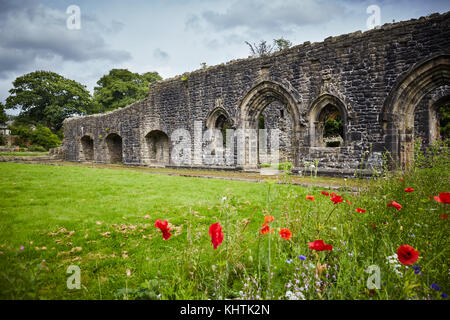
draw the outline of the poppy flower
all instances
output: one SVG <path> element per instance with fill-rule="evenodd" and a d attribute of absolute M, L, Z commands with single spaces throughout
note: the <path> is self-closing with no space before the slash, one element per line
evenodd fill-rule
<path fill-rule="evenodd" d="M 364 213 L 367 211 L 364 209 L 358 208 L 354 210 L 357 212 L 360 213 Z"/>
<path fill-rule="evenodd" d="M 418 259 L 419 255 L 419 252 L 415 250 L 412 246 L 406 245 L 400 245 L 402 246 L 398 247 L 397 252 L 398 260 L 404 265 L 411 265 L 415 263 Z"/>
<path fill-rule="evenodd" d="M 402 183 L 400 182 L 404 182 L 404 179 L 403 178 L 399 178 L 398 181 L 398 182 Z"/>
<path fill-rule="evenodd" d="M 334 196 L 330 199 L 333 203 L 334 201 L 334 204 L 341 203 L 344 199 L 341 198 L 341 196 L 336 196 L 338 195 Z"/>
<path fill-rule="evenodd" d="M 450 204 L 450 193 L 440 193 L 439 196 L 434 196 L 435 201 L 442 203 L 448 204 L 449 202 Z"/>
<path fill-rule="evenodd" d="M 404 189 L 404 192 L 412 192 L 415 190 L 412 188 L 408 188 Z"/>
<path fill-rule="evenodd" d="M 263 226 L 260 231 L 261 234 L 268 234 L 269 232 L 270 231 L 272 232 L 270 233 L 273 233 L 273 229 L 272 227 L 271 231 L 269 225 L 266 223 L 265 223 L 261 226 Z"/>
<path fill-rule="evenodd" d="M 264 220 L 265 218 L 265 223 L 269 223 L 273 221 L 274 221 L 274 217 L 270 215 L 266 216 L 265 216 Z"/>
<path fill-rule="evenodd" d="M 325 191 L 321 191 L 321 194 L 327 196 L 329 196 L 329 192 Z"/>
<path fill-rule="evenodd" d="M 334 193 L 334 192 L 330 194 L 331 197 L 336 196 L 337 196 L 337 193 Z"/>
<path fill-rule="evenodd" d="M 316 240 L 313 242 L 308 242 L 308 245 L 310 249 L 318 251 L 327 251 L 332 250 L 332 245 L 326 244 L 325 244 L 323 240 Z"/>
<path fill-rule="evenodd" d="M 209 233 L 211 237 L 211 241 L 213 245 L 214 250 L 217 249 L 217 248 L 223 241 L 224 236 L 222 232 L 222 228 L 220 224 L 218 222 L 213 224 L 212 224 L 209 229 Z"/>
<path fill-rule="evenodd" d="M 440 219 L 447 219 L 448 217 L 448 215 L 446 214 L 442 215 L 440 215 Z"/>
<path fill-rule="evenodd" d="M 386 206 L 390 207 L 394 207 L 398 210 L 401 210 L 402 208 L 402 206 L 398 203 L 395 201 L 393 201 Z"/>
<path fill-rule="evenodd" d="M 307 200 L 311 200 L 314 201 L 314 196 L 308 195 L 306 197 Z"/>
<path fill-rule="evenodd" d="M 350 201 L 346 200 L 346 201 L 348 205 L 352 205 L 352 203 Z"/>
<path fill-rule="evenodd" d="M 373 223 L 369 223 L 369 226 L 372 226 L 373 229 L 376 229 L 377 228 L 375 223 L 371 222 Z"/>
<path fill-rule="evenodd" d="M 280 229 L 279 233 L 281 237 L 282 238 L 288 240 L 291 238 L 292 234 L 290 230 L 288 229 Z"/>
<path fill-rule="evenodd" d="M 161 230 L 163 234 L 163 238 L 164 240 L 168 240 L 170 238 L 171 234 L 169 231 L 171 229 L 168 227 L 168 223 L 167 220 L 164 220 L 162 223 L 161 219 L 158 219 L 155 223 L 155 227 L 160 229 Z"/>

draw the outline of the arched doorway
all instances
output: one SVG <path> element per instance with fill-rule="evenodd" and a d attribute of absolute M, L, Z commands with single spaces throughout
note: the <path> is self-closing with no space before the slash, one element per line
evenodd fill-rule
<path fill-rule="evenodd" d="M 429 93 L 443 86 L 448 86 L 450 83 L 450 55 L 438 55 L 414 66 L 409 73 L 401 77 L 390 93 L 383 107 L 381 115 L 384 140 L 386 147 L 391 154 L 393 160 L 399 164 L 403 168 L 407 167 L 414 158 L 414 142 L 415 124 L 414 126 L 415 113 L 418 106 Z"/>
<path fill-rule="evenodd" d="M 80 155 L 79 159 L 82 161 L 93 161 L 94 159 L 94 142 L 92 138 L 87 135 L 82 137 L 80 141 L 81 143 Z"/>
<path fill-rule="evenodd" d="M 122 149 L 122 139 L 119 135 L 115 133 L 111 133 L 105 138 L 106 143 L 108 159 L 109 163 L 122 163 L 123 158 Z"/>
<path fill-rule="evenodd" d="M 219 165 L 224 164 L 225 149 L 227 142 L 227 130 L 232 129 L 233 125 L 231 118 L 226 110 L 220 107 L 218 107 L 210 112 L 206 119 L 206 128 L 207 130 L 204 135 L 204 161 L 209 164 L 214 164 Z M 207 144 L 208 148 L 205 148 Z"/>
<path fill-rule="evenodd" d="M 238 154 L 240 147 L 243 167 L 251 169 L 259 167 L 261 163 L 265 160 L 273 164 L 273 156 L 275 152 L 279 157 L 278 161 L 291 160 L 295 168 L 298 162 L 298 141 L 300 140 L 301 132 L 300 117 L 298 107 L 298 103 L 287 89 L 280 84 L 270 81 L 263 81 L 248 92 L 242 102 L 240 107 L 241 115 L 241 124 L 240 128 L 244 137 L 238 146 Z M 267 151 L 265 159 L 261 159 L 260 154 L 264 149 Z M 258 130 L 267 129 L 264 131 L 255 133 Z M 284 157 L 281 148 L 282 145 L 284 149 Z M 282 132 L 283 127 L 288 129 Z"/>
<path fill-rule="evenodd" d="M 169 144 L 169 139 L 167 135 L 163 132 L 159 130 L 153 130 L 146 135 L 145 139 L 146 143 L 149 162 L 150 164 L 159 165 L 165 165 L 169 164 L 170 157 Z"/>

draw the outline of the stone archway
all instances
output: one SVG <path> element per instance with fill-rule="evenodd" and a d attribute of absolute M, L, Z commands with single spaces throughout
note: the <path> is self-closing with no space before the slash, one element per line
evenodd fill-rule
<path fill-rule="evenodd" d="M 80 140 L 81 147 L 80 150 L 80 154 L 79 159 L 82 161 L 93 161 L 94 159 L 94 142 L 90 135 L 84 135 Z"/>
<path fill-rule="evenodd" d="M 115 133 L 112 133 L 107 136 L 105 140 L 107 149 L 107 155 L 109 163 L 122 163 L 123 159 L 123 153 L 122 139 L 119 135 Z"/>
<path fill-rule="evenodd" d="M 263 81 L 257 85 L 246 94 L 240 105 L 241 116 L 239 129 L 243 130 L 244 137 L 238 146 L 238 154 L 240 147 L 243 159 L 243 167 L 250 169 L 258 168 L 260 163 L 259 154 L 261 147 L 260 139 L 257 134 L 256 140 L 254 134 L 260 126 L 260 117 L 266 108 L 275 103 L 283 106 L 283 110 L 287 112 L 292 120 L 291 129 L 291 141 L 287 145 L 291 147 L 290 154 L 294 168 L 298 166 L 298 144 L 303 133 L 300 121 L 300 115 L 298 107 L 298 103 L 293 97 L 289 90 L 282 85 L 271 81 Z M 253 129 L 247 131 L 245 129 Z"/>
<path fill-rule="evenodd" d="M 339 128 L 339 133 L 340 139 L 336 140 L 340 142 L 338 146 L 342 147 L 348 145 L 348 135 L 347 131 L 348 123 L 348 114 L 347 109 L 342 101 L 334 95 L 328 94 L 323 94 L 314 100 L 310 107 L 309 116 L 309 143 L 311 147 L 326 147 L 327 143 L 325 142 L 326 134 L 326 125 L 327 120 L 334 120 L 339 118 L 342 128 Z"/>
<path fill-rule="evenodd" d="M 382 109 L 381 115 L 384 140 L 387 149 L 391 154 L 392 159 L 399 164 L 403 168 L 407 167 L 414 158 L 414 115 L 416 107 L 425 96 L 430 92 L 439 87 L 450 83 L 450 55 L 446 54 L 442 54 L 433 57 L 421 63 L 415 65 L 410 72 L 400 78 L 396 85 L 392 89 Z"/>
<path fill-rule="evenodd" d="M 147 149 L 148 158 L 150 164 L 159 165 L 165 165 L 169 164 L 170 160 L 169 139 L 167 135 L 163 131 L 157 130 L 153 130 L 146 135 L 145 138 Z"/>

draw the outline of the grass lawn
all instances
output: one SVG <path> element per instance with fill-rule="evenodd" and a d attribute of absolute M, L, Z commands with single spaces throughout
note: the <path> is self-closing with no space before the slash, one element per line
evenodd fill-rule
<path fill-rule="evenodd" d="M 424 183 L 422 175 L 405 176 L 401 184 L 395 180 L 381 181 L 379 190 L 356 196 L 339 193 L 346 200 L 336 205 L 318 189 L 308 189 L 297 186 L 159 175 L 129 170 L 114 170 L 76 166 L 52 166 L 0 163 L 0 299 L 222 299 L 226 298 L 255 299 L 285 299 L 289 298 L 322 299 L 370 299 L 442 298 L 440 294 L 449 291 L 448 219 L 438 218 L 446 213 L 446 206 L 426 197 L 448 191 L 448 175 L 441 180 Z M 401 244 L 409 244 L 420 252 L 419 264 L 423 275 L 416 275 L 413 268 L 389 261 Z M 380 290 L 369 290 L 366 283 L 369 275 L 365 272 L 370 265 L 379 265 L 382 282 Z M 224 235 L 224 241 L 214 251 L 208 231 L 211 224 L 220 222 Z M 81 289 L 67 289 L 67 282 L 71 274 L 66 272 L 70 265 L 79 266 L 81 271 Z M 318 239 L 333 245 L 333 251 L 313 251 L 307 243 Z M 171 234 L 165 241 L 155 225 L 157 219 L 168 220 Z M 274 229 L 274 233 L 261 234 L 262 225 L 269 214 L 275 218 L 268 226 Z M 394 199 L 403 205 L 401 212 L 385 204 Z M 280 237 L 279 230 L 288 228 L 293 235 L 288 240 Z M 430 288 L 431 283 L 440 283 L 440 292 Z M 404 193 L 405 186 L 416 188 L 415 193 Z M 355 208 L 366 208 L 366 213 L 356 213 Z M 314 200 L 305 199 L 307 195 L 314 195 Z M 435 179 L 427 172 L 426 179 Z"/>

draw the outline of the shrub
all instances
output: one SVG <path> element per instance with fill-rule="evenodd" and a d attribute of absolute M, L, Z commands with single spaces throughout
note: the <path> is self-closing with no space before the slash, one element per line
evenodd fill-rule
<path fill-rule="evenodd" d="M 47 151 L 44 147 L 37 145 L 33 145 L 27 150 L 35 152 L 43 152 Z"/>
<path fill-rule="evenodd" d="M 58 146 L 62 143 L 61 142 L 57 135 L 52 133 L 50 129 L 46 127 L 42 126 L 38 126 L 32 133 L 31 135 L 31 139 L 30 139 L 33 145 L 37 145 L 41 146 L 47 150 Z"/>

